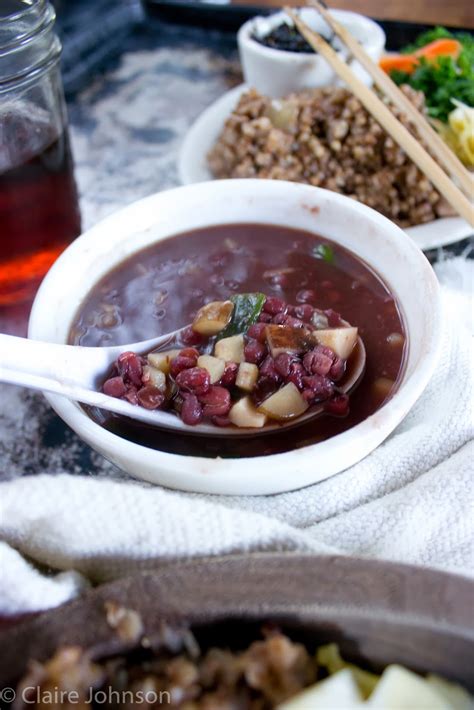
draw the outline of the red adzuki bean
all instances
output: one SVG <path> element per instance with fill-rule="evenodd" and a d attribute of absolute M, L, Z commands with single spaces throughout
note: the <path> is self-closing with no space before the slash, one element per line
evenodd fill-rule
<path fill-rule="evenodd" d="M 325 403 L 324 408 L 327 413 L 337 416 L 346 416 L 349 412 L 349 396 L 346 394 L 340 394 Z"/>
<path fill-rule="evenodd" d="M 282 300 L 276 297 L 268 297 L 265 302 L 263 306 L 263 311 L 273 316 L 277 314 L 282 312 L 286 312 L 287 307 L 286 303 Z"/>
<path fill-rule="evenodd" d="M 185 424 L 193 426 L 199 423 L 203 417 L 203 410 L 201 405 L 196 396 L 196 395 L 188 393 L 183 393 L 183 401 L 180 412 L 181 418 Z"/>
<path fill-rule="evenodd" d="M 232 423 L 231 423 L 230 419 L 226 416 L 213 416 L 211 419 L 212 423 L 220 427 L 226 427 L 231 426 Z"/>
<path fill-rule="evenodd" d="M 200 354 L 198 350 L 196 348 L 188 347 L 183 349 L 179 352 L 179 356 L 197 360 Z"/>
<path fill-rule="evenodd" d="M 265 323 L 255 323 L 248 328 L 247 334 L 249 338 L 252 338 L 263 344 L 266 342 Z"/>
<path fill-rule="evenodd" d="M 131 404 L 136 405 L 138 404 L 137 390 L 134 386 L 130 386 L 127 390 L 125 394 L 124 393 L 123 398 L 130 402 Z"/>
<path fill-rule="evenodd" d="M 324 313 L 328 319 L 328 324 L 330 328 L 338 327 L 342 325 L 342 319 L 339 313 L 338 313 L 332 309 L 328 309 L 324 311 Z"/>
<path fill-rule="evenodd" d="M 171 360 L 170 367 L 170 371 L 172 376 L 176 378 L 179 373 L 184 370 L 195 367 L 196 365 L 199 354 L 197 350 L 188 348 L 181 351 L 179 355 Z"/>
<path fill-rule="evenodd" d="M 304 389 L 303 379 L 306 375 L 305 367 L 299 362 L 295 362 L 291 364 L 289 374 L 287 378 L 287 382 L 292 382 L 300 391 Z"/>
<path fill-rule="evenodd" d="M 208 417 L 219 416 L 223 416 L 227 415 L 231 407 L 231 402 L 230 393 L 225 387 L 214 385 L 210 387 L 208 392 L 199 396 L 199 400 L 203 406 L 203 414 Z"/>
<path fill-rule="evenodd" d="M 318 375 L 327 375 L 332 367 L 334 356 L 330 356 L 326 353 L 318 346 L 314 349 L 304 355 L 303 364 L 308 373 Z"/>
<path fill-rule="evenodd" d="M 210 389 L 210 375 L 208 371 L 203 368 L 193 367 L 192 368 L 183 370 L 177 374 L 176 381 L 177 385 L 182 389 L 197 395 L 205 394 Z"/>
<path fill-rule="evenodd" d="M 202 343 L 203 337 L 202 335 L 193 330 L 191 326 L 187 326 L 182 332 L 180 336 L 183 344 L 190 346 L 194 345 L 198 345 Z"/>
<path fill-rule="evenodd" d="M 246 361 L 255 364 L 259 364 L 263 359 L 267 353 L 266 347 L 261 343 L 251 338 L 244 348 L 244 356 Z"/>
<path fill-rule="evenodd" d="M 128 352 L 121 353 L 117 359 L 116 364 L 118 372 L 123 378 L 124 382 L 132 384 L 136 386 L 141 386 L 142 382 L 141 380 L 142 376 L 142 362 L 140 357 L 133 352 L 127 351 Z"/>
<path fill-rule="evenodd" d="M 316 398 L 315 393 L 310 389 L 304 389 L 301 391 L 301 395 L 305 401 L 309 404 L 313 404 Z"/>
<path fill-rule="evenodd" d="M 295 307 L 293 315 L 305 322 L 310 322 L 312 316 L 314 312 L 314 308 L 308 304 L 302 304 Z"/>
<path fill-rule="evenodd" d="M 103 391 L 106 395 L 118 398 L 122 397 L 126 392 L 127 390 L 122 377 L 120 375 L 107 379 L 103 386 Z"/>
<path fill-rule="evenodd" d="M 329 378 L 335 382 L 339 381 L 345 373 L 346 366 L 346 362 L 337 356 L 334 361 L 329 372 Z"/>
<path fill-rule="evenodd" d="M 274 381 L 275 383 L 279 383 L 282 379 L 281 376 L 276 369 L 274 361 L 272 357 L 269 354 L 265 359 L 260 367 L 259 374 L 262 377 L 264 377 Z"/>
<path fill-rule="evenodd" d="M 284 324 L 290 327 L 299 328 L 305 327 L 304 326 L 304 324 L 302 320 L 289 315 L 288 316 L 287 314 L 286 319 Z"/>
<path fill-rule="evenodd" d="M 309 389 L 312 390 L 317 401 L 323 401 L 331 397 L 334 391 L 334 385 L 328 378 L 318 375 L 313 375 L 311 376 L 303 377 L 303 382 L 305 389 Z"/>
<path fill-rule="evenodd" d="M 220 385 L 229 388 L 235 385 L 235 383 L 239 367 L 237 363 L 231 362 L 226 362 L 224 372 L 219 382 Z"/>
<path fill-rule="evenodd" d="M 287 378 L 289 376 L 292 363 L 294 363 L 296 359 L 295 355 L 288 353 L 281 353 L 274 359 L 274 366 L 276 370 L 283 378 Z"/>
<path fill-rule="evenodd" d="M 151 385 L 146 385 L 140 389 L 137 393 L 137 399 L 139 404 L 143 407 L 147 409 L 152 410 L 159 408 L 163 404 L 165 400 L 165 396 L 158 388 Z"/>

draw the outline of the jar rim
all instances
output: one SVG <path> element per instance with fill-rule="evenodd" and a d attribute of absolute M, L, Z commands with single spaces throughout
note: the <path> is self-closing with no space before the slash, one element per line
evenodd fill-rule
<path fill-rule="evenodd" d="M 30 42 L 35 41 L 39 35 L 49 30 L 55 22 L 56 16 L 54 9 L 48 0 L 32 0 L 35 4 L 29 6 L 29 9 L 8 17 L 7 22 L 13 25 L 35 7 L 39 12 L 37 16 L 37 21 L 21 33 L 12 36 L 8 41 L 0 42 L 0 56 L 8 53 L 24 46 Z"/>
<path fill-rule="evenodd" d="M 48 0 L 31 0 L 30 5 L 25 5 L 24 9 L 19 10 L 11 14 L 7 15 L 1 17 L 2 22 L 15 22 L 22 18 L 33 10 L 38 8 L 40 9 L 46 7 L 48 3 Z"/>
<path fill-rule="evenodd" d="M 38 37 L 50 31 L 55 22 L 56 16 L 52 6 L 46 4 L 45 11 L 42 15 L 41 20 L 33 27 L 28 31 L 16 36 L 9 41 L 4 43 L 0 43 L 0 56 L 4 56 L 11 52 L 26 46 L 31 42 L 36 41 Z"/>
<path fill-rule="evenodd" d="M 10 19 L 17 18 L 15 22 L 8 23 L 9 27 L 6 33 L 2 33 L 4 41 L 0 41 L 0 91 L 3 92 L 13 85 L 29 81 L 31 76 L 46 71 L 54 62 L 58 60 L 61 52 L 61 44 L 54 31 L 55 13 L 53 8 L 48 0 L 32 0 L 32 4 L 28 6 L 27 13 L 34 9 L 30 16 L 20 13 L 25 17 L 16 28 L 16 23 L 20 14 L 10 15 Z"/>

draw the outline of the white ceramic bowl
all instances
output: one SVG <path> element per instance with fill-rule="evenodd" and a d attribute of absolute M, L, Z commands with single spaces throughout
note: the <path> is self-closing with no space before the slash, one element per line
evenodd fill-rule
<path fill-rule="evenodd" d="M 250 180 L 230 180 L 195 184 L 155 194 L 131 205 L 105 219 L 80 237 L 61 255 L 44 280 L 37 295 L 30 319 L 29 336 L 34 339 L 64 343 L 75 315 L 84 297 L 102 276 L 136 251 L 172 235 L 208 225 L 249 222 L 285 225 L 318 233 L 343 245 L 368 263 L 388 284 L 397 298 L 403 313 L 409 340 L 409 352 L 402 383 L 393 398 L 373 415 L 351 429 L 326 441 L 290 452 L 263 457 L 250 458 L 228 459 L 182 456 L 149 449 L 121 438 L 107 431 L 89 418 L 78 404 L 57 396 L 46 396 L 54 409 L 79 436 L 108 459 L 138 478 L 182 490 L 226 494 L 270 494 L 294 489 L 317 482 L 347 468 L 367 455 L 387 437 L 407 413 L 424 389 L 436 365 L 440 330 L 440 306 L 438 285 L 435 275 L 423 254 L 397 226 L 378 213 L 344 196 L 310 186 L 280 181 Z"/>
<path fill-rule="evenodd" d="M 266 47 L 254 39 L 254 35 L 263 36 L 289 18 L 283 11 L 265 17 L 255 17 L 245 23 L 240 29 L 237 36 L 241 63 L 246 84 L 264 94 L 273 98 L 280 98 L 292 92 L 308 88 L 322 87 L 338 83 L 338 79 L 332 69 L 320 55 L 313 53 L 300 53 L 284 51 Z M 374 61 L 378 61 L 384 50 L 386 37 L 384 32 L 378 24 L 363 15 L 343 10 L 330 10 L 331 14 L 350 31 Z M 330 28 L 315 9 L 304 8 L 299 11 L 303 20 L 313 29 L 323 33 L 325 37 L 330 37 Z M 358 62 L 350 62 L 351 66 L 356 75 L 367 84 L 371 83 L 370 77 Z M 341 46 L 337 53 L 343 58 L 347 59 L 347 50 Z"/>

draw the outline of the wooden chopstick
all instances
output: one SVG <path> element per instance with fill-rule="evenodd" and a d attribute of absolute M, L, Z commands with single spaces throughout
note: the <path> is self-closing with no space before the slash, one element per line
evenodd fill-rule
<path fill-rule="evenodd" d="M 408 117 L 432 152 L 440 162 L 457 182 L 459 187 L 466 193 L 467 197 L 472 198 L 474 191 L 474 178 L 465 167 L 436 131 L 387 74 L 372 60 L 359 43 L 348 30 L 335 19 L 319 0 L 307 0 L 307 4 L 315 8 L 321 15 L 333 31 L 343 42 L 372 78 L 374 82 L 397 107 Z"/>
<path fill-rule="evenodd" d="M 313 48 L 323 56 L 337 74 L 351 89 L 354 94 L 371 114 L 393 139 L 407 154 L 452 206 L 470 225 L 474 227 L 474 210 L 472 204 L 421 145 L 398 120 L 384 103 L 380 100 L 376 94 L 356 77 L 349 67 L 320 35 L 309 28 L 289 6 L 285 11 L 291 18 L 299 31 Z"/>

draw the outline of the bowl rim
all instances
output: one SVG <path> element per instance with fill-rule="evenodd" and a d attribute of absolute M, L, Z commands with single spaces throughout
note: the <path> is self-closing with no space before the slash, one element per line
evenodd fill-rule
<path fill-rule="evenodd" d="M 15 683 L 31 657 L 44 662 L 59 645 L 77 645 L 78 640 L 88 648 L 99 649 L 98 656 L 129 649 L 107 623 L 104 613 L 104 602 L 112 600 L 122 606 L 136 610 L 144 620 L 146 634 L 153 634 L 163 617 L 174 623 L 185 621 L 195 628 L 203 624 L 221 624 L 233 619 L 243 623 L 276 620 L 283 626 L 296 622 L 309 630 L 319 646 L 318 633 L 325 629 L 332 637 L 340 630 L 349 643 L 357 642 L 356 652 L 363 658 L 368 649 L 371 656 L 376 648 L 367 648 L 367 637 L 377 644 L 378 652 L 386 653 L 386 642 L 381 630 L 397 629 L 403 640 L 408 634 L 421 630 L 432 633 L 434 638 L 446 637 L 444 646 L 452 648 L 453 638 L 464 646 L 449 658 L 449 664 L 459 677 L 453 679 L 474 691 L 474 683 L 469 663 L 469 651 L 474 645 L 474 627 L 471 610 L 473 580 L 457 571 L 433 568 L 392 560 L 305 551 L 257 552 L 250 554 L 241 553 L 158 563 L 149 569 L 139 570 L 112 581 L 105 581 L 71 601 L 23 620 L 1 632 L 0 682 Z M 406 647 L 420 659 L 424 655 L 422 672 L 436 672 L 429 652 L 419 644 L 408 641 Z M 240 581 L 244 591 L 239 596 L 235 594 L 235 579 Z M 112 638 L 115 642 L 112 648 L 103 645 Z M 445 654 L 438 654 L 438 661 L 447 659 Z M 462 670 L 457 662 L 460 656 L 463 664 Z M 389 656 L 401 647 L 387 651 Z M 397 662 L 397 657 L 391 657 L 389 663 Z M 360 623 L 355 627 L 350 624 L 352 620 Z"/>
<path fill-rule="evenodd" d="M 57 413 L 78 435 L 107 459 L 126 469 L 137 478 L 180 490 L 231 495 L 264 495 L 295 490 L 318 482 L 357 463 L 384 440 L 407 414 L 426 386 L 436 366 L 441 344 L 439 336 L 441 309 L 438 281 L 425 256 L 398 226 L 374 210 L 345 196 L 319 188 L 282 181 L 244 179 L 212 181 L 174 188 L 151 195 L 128 205 L 105 218 L 85 232 L 66 249 L 47 274 L 35 298 L 29 322 L 28 337 L 41 340 L 44 327 L 41 322 L 52 301 L 57 300 L 55 285 L 63 269 L 76 264 L 76 256 L 86 251 L 88 260 L 93 259 L 94 241 L 102 231 L 109 230 L 126 218 L 141 222 L 136 216 L 155 205 L 154 215 L 160 214 L 159 204 L 165 205 L 170 196 L 180 194 L 183 198 L 187 192 L 217 199 L 241 187 L 255 195 L 292 191 L 299 199 L 309 196 L 344 206 L 355 211 L 400 241 L 401 248 L 420 265 L 430 282 L 432 297 L 428 306 L 433 316 L 429 342 L 424 359 L 407 379 L 403 379 L 399 388 L 392 398 L 372 415 L 348 430 L 325 441 L 298 449 L 264 456 L 223 459 L 180 455 L 153 449 L 130 441 L 110 432 L 92 420 L 79 405 L 58 395 L 45 394 L 46 398 Z M 309 462 L 316 446 L 322 456 L 334 447 L 338 447 L 338 460 L 345 463 L 334 466 L 334 470 L 324 474 L 315 472 Z M 376 442 L 368 451 L 364 447 L 364 433 Z M 138 460 L 141 469 L 139 473 L 133 472 Z M 252 474 L 258 466 L 259 476 Z M 279 475 L 283 480 L 275 483 Z"/>
<path fill-rule="evenodd" d="M 288 61 L 296 62 L 298 60 L 304 61 L 313 60 L 318 61 L 326 61 L 315 52 L 296 52 L 269 47 L 255 40 L 252 34 L 255 24 L 260 20 L 266 20 L 276 26 L 281 23 L 276 22 L 277 18 L 282 19 L 287 15 L 283 9 L 268 16 L 256 15 L 245 22 L 239 29 L 237 33 L 237 40 L 240 47 L 245 51 L 249 49 L 256 53 L 266 55 L 280 61 L 285 61 L 285 56 Z M 367 31 L 368 39 L 364 38 L 362 46 L 369 49 L 376 48 L 381 44 L 383 50 L 386 42 L 386 35 L 382 27 L 373 19 L 365 15 L 348 10 L 330 8 L 329 10 L 341 24 L 345 25 L 349 19 L 363 26 Z M 345 54 L 339 49 L 335 50 L 338 55 Z M 304 7 L 300 9 L 312 10 L 312 7 Z"/>

